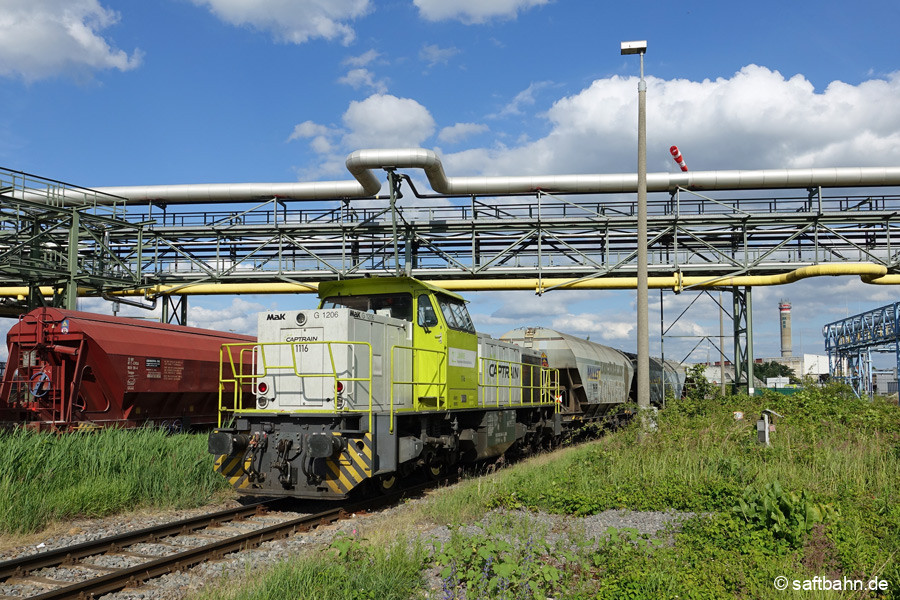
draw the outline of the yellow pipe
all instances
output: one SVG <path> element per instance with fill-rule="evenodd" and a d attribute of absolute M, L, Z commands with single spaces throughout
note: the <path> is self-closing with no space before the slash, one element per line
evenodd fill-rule
<path fill-rule="evenodd" d="M 686 277 L 679 273 L 668 276 L 648 278 L 648 286 L 653 289 L 664 288 L 671 288 L 676 291 L 680 291 L 687 287 L 698 289 L 739 286 L 767 286 L 788 284 L 806 278 L 824 276 L 859 275 L 864 281 L 881 283 L 885 277 L 894 277 L 893 283 L 900 284 L 900 276 L 886 276 L 887 270 L 885 266 L 868 263 L 836 263 L 803 267 L 786 273 L 771 275 L 739 276 L 714 278 L 695 276 Z M 430 282 L 437 286 L 456 291 L 529 290 L 533 289 L 540 292 L 550 288 L 610 290 L 621 289 L 635 289 L 637 285 L 637 278 L 633 277 L 619 278 L 573 279 L 551 278 L 538 279 L 466 280 L 440 281 Z"/>
<path fill-rule="evenodd" d="M 649 288 L 670 288 L 678 292 L 685 288 L 704 289 L 735 286 L 748 287 L 783 285 L 811 277 L 857 275 L 866 283 L 885 285 L 900 285 L 900 275 L 887 275 L 886 267 L 871 263 L 833 263 L 803 267 L 783 274 L 722 277 L 714 278 L 695 276 L 686 277 L 678 273 L 668 276 L 648 277 Z M 476 279 L 472 280 L 430 280 L 425 282 L 436 286 L 453 291 L 535 290 L 541 292 L 551 288 L 607 290 L 635 289 L 638 283 L 635 277 L 609 277 L 579 280 L 568 278 Z M 149 297 L 172 294 L 179 295 L 209 295 L 313 293 L 317 291 L 317 282 L 299 283 L 274 282 L 270 283 L 239 283 L 193 284 L 178 286 L 157 285 L 146 289 L 135 289 L 116 292 L 112 295 L 133 296 L 144 295 Z M 0 287 L 0 297 L 25 297 L 29 291 L 27 287 Z M 42 287 L 40 292 L 46 296 L 52 295 L 53 288 Z M 79 289 L 79 296 L 84 292 L 88 296 L 88 290 Z"/>
<path fill-rule="evenodd" d="M 900 285 L 900 275 L 892 275 L 874 276 L 862 275 L 861 277 L 862 281 L 869 284 L 882 285 Z"/>

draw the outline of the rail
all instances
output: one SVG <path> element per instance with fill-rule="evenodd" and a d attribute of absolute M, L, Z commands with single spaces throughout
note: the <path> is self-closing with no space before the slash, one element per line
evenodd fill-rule
<path fill-rule="evenodd" d="M 422 484 L 405 487 L 394 493 L 349 504 L 342 504 L 314 514 L 302 516 L 225 538 L 220 538 L 206 545 L 190 548 L 161 557 L 154 557 L 138 552 L 130 552 L 130 556 L 146 558 L 146 562 L 121 569 L 110 569 L 86 565 L 89 569 L 103 571 L 100 576 L 69 584 L 65 582 L 54 582 L 58 587 L 30 598 L 45 600 L 96 597 L 138 584 L 167 573 L 185 569 L 208 560 L 220 558 L 228 553 L 254 548 L 265 542 L 308 531 L 363 512 L 393 505 L 405 498 L 419 494 L 427 489 L 455 481 L 457 476 L 449 476 Z M 0 563 L 0 581 L 12 578 L 28 579 L 31 573 L 43 568 L 67 565 L 101 553 L 116 553 L 142 542 L 153 543 L 168 537 L 216 527 L 224 523 L 243 520 L 265 512 L 279 500 L 238 507 L 109 537 L 6 561 Z"/>

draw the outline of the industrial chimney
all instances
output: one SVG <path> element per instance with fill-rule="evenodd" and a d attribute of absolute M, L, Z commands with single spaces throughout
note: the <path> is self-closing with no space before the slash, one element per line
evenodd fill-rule
<path fill-rule="evenodd" d="M 792 357 L 791 322 L 791 305 L 788 300 L 782 299 L 779 304 L 781 327 L 781 357 Z"/>

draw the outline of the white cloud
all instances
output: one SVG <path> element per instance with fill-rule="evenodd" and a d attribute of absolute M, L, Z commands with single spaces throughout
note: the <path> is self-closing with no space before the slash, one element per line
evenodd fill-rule
<path fill-rule="evenodd" d="M 619 340 L 628 340 L 632 338 L 635 327 L 635 322 L 601 320 L 596 314 L 586 313 L 574 315 L 564 315 L 553 319 L 551 328 L 583 337 L 591 336 L 592 341 L 598 341 L 597 337 L 606 342 L 613 342 Z"/>
<path fill-rule="evenodd" d="M 230 305 L 222 308 L 208 308 L 201 306 L 196 306 L 191 307 L 189 316 L 190 326 L 221 331 L 229 331 L 242 334 L 257 335 L 257 314 L 270 309 L 262 304 L 247 301 L 239 297 L 232 298 Z"/>
<path fill-rule="evenodd" d="M 502 19 L 511 19 L 516 17 L 519 11 L 528 9 L 532 7 L 547 4 L 551 0 L 414 0 L 414 4 L 418 7 L 422 17 L 431 21 L 437 21 L 451 19 L 456 19 L 468 24 L 480 24 L 495 18 Z"/>
<path fill-rule="evenodd" d="M 291 141 L 303 139 L 310 139 L 310 146 L 319 154 L 330 154 L 334 149 L 334 138 L 340 134 L 338 130 L 314 123 L 313 121 L 308 120 L 295 126 L 293 131 L 287 141 Z"/>
<path fill-rule="evenodd" d="M 353 67 L 363 67 L 367 66 L 380 58 L 380 53 L 373 49 L 372 49 L 358 56 L 352 56 L 345 59 L 342 64 Z"/>
<path fill-rule="evenodd" d="M 552 83 L 548 81 L 532 82 L 525 90 L 520 92 L 505 106 L 501 110 L 497 115 L 491 115 L 494 117 L 503 117 L 523 114 L 523 107 L 527 106 L 531 106 L 535 104 L 535 94 Z"/>
<path fill-rule="evenodd" d="M 486 132 L 489 129 L 487 125 L 475 123 L 456 123 L 455 125 L 443 128 L 438 134 L 438 138 L 441 142 L 448 143 L 457 143 L 474 135 Z"/>
<path fill-rule="evenodd" d="M 355 89 L 365 88 L 369 88 L 377 93 L 382 94 L 387 91 L 387 83 L 383 80 L 376 80 L 374 74 L 369 70 L 365 68 L 356 68 L 351 70 L 343 77 L 339 78 L 338 82 L 349 85 Z"/>
<path fill-rule="evenodd" d="M 325 135 L 331 135 L 334 131 L 325 126 L 314 123 L 313 121 L 308 120 L 304 122 L 296 125 L 292 133 L 289 138 L 289 142 L 291 140 L 309 138 Z"/>
<path fill-rule="evenodd" d="M 101 35 L 102 31 L 116 24 L 120 18 L 117 13 L 102 6 L 98 0 L 4 0 L 0 14 L 0 76 L 19 76 L 28 81 L 64 74 L 81 74 L 95 70 L 114 69 L 125 71 L 136 68 L 142 61 L 142 52 L 136 49 L 131 55 L 110 45 L 109 41 Z"/>
<path fill-rule="evenodd" d="M 447 64 L 451 58 L 460 53 L 459 49 L 455 47 L 442 48 L 437 45 L 433 44 L 423 46 L 419 53 L 419 57 L 423 62 L 427 63 L 428 67 L 432 67 L 438 64 Z"/>
<path fill-rule="evenodd" d="M 369 0 L 191 0 L 195 5 L 208 7 L 217 17 L 235 26 L 248 26 L 258 30 L 270 32 L 279 42 L 300 44 L 314 38 L 323 38 L 328 40 L 339 39 L 345 45 L 353 41 L 356 33 L 346 22 L 364 15 L 369 11 Z"/>
<path fill-rule="evenodd" d="M 302 179 L 318 178 L 326 176 L 347 178 L 345 163 L 346 155 L 355 150 L 369 148 L 401 148 L 422 146 L 424 141 L 433 135 L 436 127 L 434 119 L 426 108 L 413 99 L 401 98 L 388 94 L 373 94 L 364 100 L 351 102 L 342 117 L 344 128 L 332 128 L 308 120 L 295 127 L 288 140 L 310 139 L 310 147 L 318 156 L 320 162 L 315 168 L 297 170 Z"/>
<path fill-rule="evenodd" d="M 375 94 L 362 101 L 352 102 L 343 116 L 343 121 L 347 129 L 343 142 L 345 147 L 354 149 L 369 148 L 418 147 L 435 132 L 435 122 L 429 111 L 415 100 L 386 94 Z"/>
<path fill-rule="evenodd" d="M 882 166 L 900 164 L 900 72 L 854 85 L 835 81 L 819 92 L 802 76 L 785 77 L 764 67 L 749 65 L 728 78 L 700 81 L 648 79 L 648 168 L 651 172 L 678 170 L 667 149 L 677 143 L 691 170 L 783 168 L 846 166 Z M 443 157 L 449 175 L 548 173 L 600 173 L 633 172 L 635 168 L 637 111 L 636 78 L 612 77 L 595 81 L 579 93 L 558 99 L 545 114 L 550 132 L 542 138 L 518 145 L 476 148 Z M 531 85 L 503 111 L 512 114 L 533 97 Z"/>
<path fill-rule="evenodd" d="M 374 94 L 364 100 L 351 102 L 342 118 L 345 126 L 343 129 L 334 129 L 309 121 L 296 125 L 288 140 L 311 138 L 315 140 L 329 140 L 328 152 L 314 149 L 321 154 L 329 152 L 351 151 L 366 148 L 418 147 L 435 132 L 435 121 L 427 109 L 416 101 L 408 98 L 400 98 L 387 94 Z M 330 139 L 341 136 L 340 146 L 330 144 Z M 331 160 L 344 159 L 332 155 Z"/>

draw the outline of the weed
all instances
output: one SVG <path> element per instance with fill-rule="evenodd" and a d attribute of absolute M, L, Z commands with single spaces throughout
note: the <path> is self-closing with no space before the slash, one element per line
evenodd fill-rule
<path fill-rule="evenodd" d="M 806 535 L 815 526 L 823 522 L 836 523 L 839 517 L 838 511 L 830 504 L 812 502 L 803 490 L 799 495 L 784 491 L 778 481 L 765 484 L 761 491 L 748 486 L 732 510 L 741 516 L 754 527 L 771 530 L 776 538 L 785 540 L 794 547 L 798 547 Z"/>

